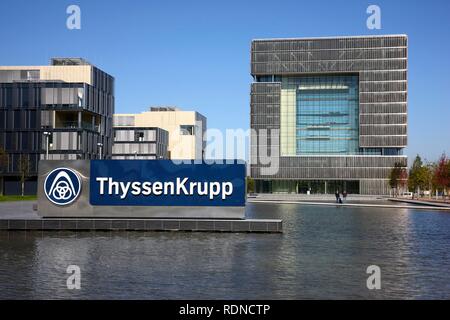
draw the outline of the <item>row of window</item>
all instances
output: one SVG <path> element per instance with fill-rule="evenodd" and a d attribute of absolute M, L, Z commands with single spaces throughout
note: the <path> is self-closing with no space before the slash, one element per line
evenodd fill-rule
<path fill-rule="evenodd" d="M 50 160 L 75 160 L 88 159 L 86 160 L 93 159 L 98 159 L 100 158 L 98 153 L 85 153 L 81 154 L 75 153 L 59 153 L 61 154 L 55 153 L 50 153 L 47 159 Z M 40 157 L 42 161 L 43 160 L 46 159 L 46 155 L 42 153 Z M 102 158 L 106 158 L 104 154 Z"/>
<path fill-rule="evenodd" d="M 344 61 L 294 62 L 281 62 L 277 61 L 266 63 L 252 63 L 252 74 L 269 74 L 290 73 L 323 72 L 356 72 L 366 70 L 405 70 L 407 67 L 407 59 L 398 59 L 394 60 L 362 60 Z"/>
<path fill-rule="evenodd" d="M 360 83 L 379 81 L 407 81 L 407 70 L 377 70 L 373 71 L 369 70 L 361 70 L 358 71 Z M 280 85 L 275 82 L 281 82 L 284 77 L 277 75 L 265 75 L 259 76 L 254 77 L 256 82 L 252 84 L 252 94 L 275 93 L 279 92 Z"/>
<path fill-rule="evenodd" d="M 278 94 L 252 94 L 251 97 L 251 102 L 252 104 L 257 103 L 271 104 L 280 103 L 280 95 Z"/>
<path fill-rule="evenodd" d="M 125 154 L 131 155 L 138 154 L 157 154 L 157 144 L 155 143 L 114 143 L 113 146 L 112 153 L 116 155 Z M 164 155 L 167 152 L 163 152 Z"/>
<path fill-rule="evenodd" d="M 40 70 L 0 70 L 0 83 L 6 82 L 25 81 L 35 81 L 40 79 Z"/>
<path fill-rule="evenodd" d="M 256 173 L 256 176 L 251 175 L 256 178 L 259 177 L 274 177 L 284 179 L 294 178 L 299 179 L 386 179 L 389 175 L 392 169 L 391 167 L 387 168 L 353 168 L 345 167 L 319 168 L 297 167 L 280 167 L 276 175 L 263 175 Z"/>
<path fill-rule="evenodd" d="M 392 146 L 399 147 L 406 147 L 407 143 L 407 136 L 405 135 L 400 135 L 396 136 L 392 135 L 388 135 L 384 136 L 381 135 L 363 136 L 364 135 L 360 136 L 360 146 L 375 147 L 385 147 L 389 146 L 394 147 Z"/>
<path fill-rule="evenodd" d="M 359 106 L 361 114 L 366 114 L 389 113 L 407 113 L 407 105 L 405 101 L 400 103 L 364 103 Z M 276 104 L 255 103 L 251 105 L 251 116 L 278 116 L 280 111 L 280 105 Z"/>
<path fill-rule="evenodd" d="M 404 157 L 369 157 L 362 155 L 361 156 L 337 157 L 332 156 L 322 157 L 318 156 L 292 157 L 280 157 L 280 167 L 355 167 L 353 168 L 362 167 L 393 167 L 397 161 L 398 162 L 406 166 L 407 159 Z"/>
<path fill-rule="evenodd" d="M 360 92 L 381 92 L 386 91 L 390 92 L 399 91 L 406 91 L 407 89 L 407 82 L 405 81 L 397 82 L 364 82 L 360 83 Z"/>
<path fill-rule="evenodd" d="M 20 110 L 0 110 L 0 128 L 4 130 L 39 130 L 42 128 L 59 128 L 76 129 L 78 128 L 91 130 L 103 133 L 107 131 L 106 125 L 107 121 L 96 121 L 92 122 L 92 115 L 90 115 L 91 119 L 87 114 L 82 115 L 86 117 L 83 118 L 79 126 L 78 120 L 78 116 L 76 112 L 71 117 L 69 112 L 65 112 L 60 115 L 60 117 L 56 116 L 57 121 L 54 122 L 55 119 L 53 111 Z"/>
<path fill-rule="evenodd" d="M 117 142 L 145 142 L 143 141 L 151 142 L 155 142 L 157 139 L 157 134 L 156 129 L 131 129 L 127 130 L 121 129 L 114 129 L 114 141 Z"/>
<path fill-rule="evenodd" d="M 135 124 L 135 117 L 133 116 L 128 116 L 114 115 L 113 118 L 113 126 L 128 126 L 133 127 Z"/>
<path fill-rule="evenodd" d="M 279 165 L 282 167 L 316 167 L 320 168 L 333 167 L 393 167 L 396 163 L 400 163 L 405 166 L 407 165 L 407 157 L 401 157 L 403 153 L 403 148 L 399 147 L 393 148 L 381 148 L 359 148 L 358 152 L 352 155 L 346 156 L 318 155 L 287 155 L 279 157 Z M 253 143 L 250 150 L 251 152 L 251 163 L 258 163 L 258 151 L 266 152 L 258 149 L 261 147 Z M 387 156 L 385 157 L 371 157 L 373 156 Z"/>
<path fill-rule="evenodd" d="M 378 114 L 374 113 L 372 114 L 360 114 L 359 119 L 361 125 L 407 125 L 407 114 Z M 346 125 L 358 119 L 357 116 L 343 118 L 345 115 L 338 117 L 329 117 L 331 116 L 322 117 L 320 113 L 315 116 L 302 116 L 297 122 L 298 125 Z M 251 114 L 251 122 L 252 126 L 256 125 L 271 124 L 275 125 L 280 123 L 280 115 L 274 114 L 264 114 L 258 113 L 256 114 Z"/>
<path fill-rule="evenodd" d="M 363 114 L 359 116 L 360 124 L 406 124 L 407 122 L 407 115 L 405 114 Z"/>
<path fill-rule="evenodd" d="M 280 115 L 263 115 L 260 114 L 256 115 L 252 115 L 251 118 L 251 122 L 252 126 L 255 125 L 264 125 L 273 124 L 275 125 L 280 123 Z"/>
<path fill-rule="evenodd" d="M 14 110 L 16 111 L 0 109 L 0 128 L 3 129 L 13 130 L 13 129 L 17 130 L 30 129 L 40 129 L 39 111 L 33 110 Z"/>
<path fill-rule="evenodd" d="M 363 103 L 375 103 L 396 102 L 406 102 L 407 100 L 407 92 L 393 92 L 395 93 L 387 92 L 379 92 L 377 93 L 361 93 L 360 96 L 360 102 Z"/>
<path fill-rule="evenodd" d="M 73 83 L 55 83 L 50 82 L 46 83 L 0 83 L 0 108 L 16 108 L 25 109 L 50 108 L 54 109 L 61 108 L 83 108 L 96 113 L 107 116 L 112 116 L 114 109 L 114 96 L 106 93 L 90 85 Z"/>
<path fill-rule="evenodd" d="M 280 94 L 281 85 L 278 83 L 260 83 L 256 82 L 251 84 L 251 93 L 252 95 L 265 94 Z M 260 76 L 263 77 L 270 77 L 271 80 L 273 76 Z M 278 81 L 281 82 L 281 76 Z"/>
<path fill-rule="evenodd" d="M 399 36 L 395 37 L 360 37 L 327 39 L 323 38 L 311 39 L 261 40 L 252 41 L 252 52 L 263 51 L 284 51 L 307 50 L 352 49 L 394 47 L 405 47 L 407 44 L 407 38 L 404 36 Z"/>
<path fill-rule="evenodd" d="M 11 153 L 19 151 L 24 152 L 39 152 L 43 150 L 41 144 L 42 139 L 41 132 L 19 132 L 0 132 L 0 148 L 4 149 L 7 153 Z"/>
<path fill-rule="evenodd" d="M 113 154 L 112 159 L 117 160 L 152 160 L 164 158 L 165 157 L 153 155 L 114 155 Z"/>
<path fill-rule="evenodd" d="M 407 126 L 405 125 L 377 125 L 373 126 L 367 125 L 363 125 L 361 126 L 360 127 L 360 134 L 363 135 L 406 135 L 407 133 Z"/>
<path fill-rule="evenodd" d="M 265 62 L 264 63 L 276 61 L 289 62 L 299 61 L 300 62 L 322 60 L 356 60 L 379 59 L 386 59 L 407 58 L 407 48 L 394 48 L 392 49 L 348 50 L 332 50 L 310 51 L 273 52 L 256 52 L 252 54 L 252 62 L 256 62 L 258 63 Z"/>
<path fill-rule="evenodd" d="M 33 175 L 37 174 L 38 162 L 40 157 L 40 153 L 13 153 L 8 155 L 7 161 L 3 168 L 4 172 L 8 173 L 15 172 L 28 172 L 28 175 Z"/>
<path fill-rule="evenodd" d="M 367 195 L 382 194 L 388 195 L 390 193 L 391 189 L 389 185 L 389 181 L 386 177 L 385 179 L 373 179 L 345 181 L 345 180 L 282 180 L 255 180 L 255 188 L 256 192 L 261 193 L 291 192 L 304 193 L 308 192 L 321 194 L 325 193 L 332 194 L 337 190 L 342 192 L 344 190 L 351 194 L 363 194 Z M 252 177 L 254 172 L 259 172 L 258 168 L 252 168 Z"/>
<path fill-rule="evenodd" d="M 341 192 L 345 191 L 349 194 L 358 194 L 360 181 L 342 180 L 271 180 L 267 181 L 261 180 L 255 180 L 255 190 L 259 193 L 305 193 L 309 192 L 311 194 L 332 194 L 338 190 Z"/>
<path fill-rule="evenodd" d="M 296 154 L 299 155 L 328 154 L 326 155 L 337 154 L 346 155 L 351 154 L 355 154 L 359 146 L 358 139 L 346 138 L 348 139 L 340 139 L 333 137 L 327 136 L 329 137 L 318 137 L 314 139 L 311 137 L 302 138 L 304 137 L 298 137 L 296 144 Z"/>
<path fill-rule="evenodd" d="M 98 142 L 104 143 L 106 149 L 111 140 L 108 138 L 101 139 L 100 135 L 84 132 L 51 132 L 48 141 L 50 151 L 79 150 L 89 153 L 98 153 Z M 43 152 L 46 148 L 47 141 L 42 132 L 41 131 L 37 132 L 27 131 L 22 132 L 0 132 L 0 148 L 4 149 L 7 153 L 22 152 Z"/>
<path fill-rule="evenodd" d="M 375 103 L 372 103 L 368 104 L 360 104 L 360 112 L 361 114 L 384 113 L 406 113 L 407 111 L 407 104 L 405 103 L 381 103 L 379 104 Z"/>
<path fill-rule="evenodd" d="M 405 70 L 387 70 L 389 71 L 379 70 L 375 71 L 361 70 L 359 73 L 359 78 L 361 82 L 361 83 L 365 81 L 394 81 L 407 80 L 407 71 Z"/>

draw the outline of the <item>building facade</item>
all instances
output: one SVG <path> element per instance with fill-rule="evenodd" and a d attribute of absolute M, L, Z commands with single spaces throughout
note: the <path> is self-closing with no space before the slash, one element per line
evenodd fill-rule
<path fill-rule="evenodd" d="M 402 35 L 325 38 L 283 39 L 253 40 L 251 50 L 251 71 L 254 81 L 251 86 L 251 127 L 253 132 L 251 139 L 251 175 L 255 180 L 256 192 L 317 193 L 333 193 L 337 191 L 364 194 L 388 194 L 390 190 L 388 176 L 396 162 L 407 167 L 407 157 L 402 153 L 407 144 L 407 36 Z M 264 168 L 268 165 L 261 160 L 269 149 L 278 160 L 278 171 L 266 175 Z M 269 137 L 260 134 L 266 130 Z"/>
<path fill-rule="evenodd" d="M 121 160 L 128 159 L 153 160 L 158 159 L 168 159 L 168 132 L 160 128 L 152 127 L 127 127 L 123 126 L 121 127 L 114 127 L 114 140 L 112 154 L 112 159 L 117 159 Z"/>
<path fill-rule="evenodd" d="M 63 160 L 110 158 L 112 150 L 112 118 L 114 111 L 114 78 L 81 58 L 54 58 L 49 66 L 0 66 L 0 148 L 4 150 L 7 156 L 7 161 L 1 169 L 2 180 L 0 187 L 5 194 L 16 194 L 21 192 L 20 175 L 26 171 L 25 194 L 35 194 L 38 163 L 40 159 Z"/>
<path fill-rule="evenodd" d="M 188 159 L 203 159 L 204 152 L 206 144 L 203 138 L 207 125 L 205 117 L 199 113 L 194 111 L 183 111 L 174 107 L 151 107 L 149 111 L 143 112 L 139 114 L 114 114 L 114 130 L 122 130 L 122 128 L 134 129 L 153 128 L 160 128 L 168 133 L 167 152 L 165 158 L 181 160 Z M 134 151 L 130 146 L 128 157 L 134 157 Z"/>

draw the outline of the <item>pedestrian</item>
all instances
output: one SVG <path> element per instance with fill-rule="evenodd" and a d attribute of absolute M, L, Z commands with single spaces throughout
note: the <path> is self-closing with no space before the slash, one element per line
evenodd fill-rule
<path fill-rule="evenodd" d="M 340 197 L 339 191 L 337 190 L 335 194 L 336 199 L 336 203 L 339 203 Z"/>
<path fill-rule="evenodd" d="M 346 202 L 347 195 L 347 191 L 344 191 L 342 195 L 343 195 L 343 201 Z"/>

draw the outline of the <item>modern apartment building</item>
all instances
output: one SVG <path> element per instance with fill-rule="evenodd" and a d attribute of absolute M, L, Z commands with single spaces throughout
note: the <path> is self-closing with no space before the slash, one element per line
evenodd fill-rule
<path fill-rule="evenodd" d="M 407 167 L 407 157 L 402 153 L 407 144 L 407 36 L 401 35 L 320 38 L 253 40 L 251 50 L 251 71 L 254 81 L 251 86 L 251 127 L 254 131 L 251 140 L 251 175 L 255 180 L 256 192 L 317 193 L 333 193 L 337 190 L 363 194 L 389 194 L 388 174 L 397 162 Z M 269 165 L 261 161 L 262 155 L 272 148 L 279 164 L 276 173 L 267 174 L 263 169 Z M 267 139 L 261 134 L 265 129 L 272 132 Z"/>
<path fill-rule="evenodd" d="M 22 172 L 26 171 L 25 193 L 32 194 L 36 193 L 36 178 L 39 159 L 68 160 L 83 159 L 110 158 L 112 149 L 112 118 L 114 111 L 114 78 L 81 58 L 53 58 L 49 66 L 0 66 L 0 146 L 8 156 L 7 163 L 1 169 L 2 180 L 0 186 L 5 194 L 16 194 L 20 192 L 19 178 Z"/>
<path fill-rule="evenodd" d="M 203 159 L 205 147 L 205 142 L 203 138 L 207 125 L 205 117 L 199 113 L 194 111 L 183 111 L 175 107 L 157 106 L 159 107 L 151 107 L 149 111 L 143 112 L 139 114 L 114 114 L 114 130 L 118 132 L 125 129 L 130 130 L 142 130 L 160 128 L 168 133 L 167 154 L 162 158 L 177 159 Z M 121 146 L 119 147 L 114 147 L 114 154 L 119 153 L 123 156 L 133 158 L 137 147 L 133 146 L 127 147 Z M 127 148 L 128 154 L 120 153 L 117 148 Z M 158 142 L 158 136 L 156 136 L 156 145 L 160 144 L 163 145 L 164 141 Z M 139 138 L 133 137 L 133 143 Z M 162 155 L 162 149 L 158 155 Z"/>

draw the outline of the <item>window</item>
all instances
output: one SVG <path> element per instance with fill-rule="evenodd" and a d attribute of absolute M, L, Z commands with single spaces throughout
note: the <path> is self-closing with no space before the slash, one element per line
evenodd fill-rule
<path fill-rule="evenodd" d="M 30 71 L 26 71 L 26 77 L 28 81 L 37 80 L 41 79 L 40 78 L 40 70 L 28 70 Z"/>
<path fill-rule="evenodd" d="M 256 78 L 256 82 L 281 82 L 281 76 L 271 75 L 267 75 L 269 76 L 257 76 Z"/>
<path fill-rule="evenodd" d="M 144 141 L 144 131 L 135 131 L 135 134 L 134 141 L 138 142 L 139 141 Z"/>
<path fill-rule="evenodd" d="M 135 122 L 134 116 L 126 116 L 114 115 L 113 120 L 113 125 L 116 126 L 134 126 Z"/>
<path fill-rule="evenodd" d="M 194 126 L 192 125 L 180 125 L 180 134 L 183 135 L 193 135 L 195 134 L 194 130 Z"/>
<path fill-rule="evenodd" d="M 281 121 L 281 135 L 282 153 L 299 155 L 310 154 L 357 154 L 359 150 L 359 99 L 358 76 L 334 76 L 324 75 L 320 76 L 290 77 L 283 79 L 282 84 L 280 117 Z"/>
<path fill-rule="evenodd" d="M 383 151 L 383 155 L 390 156 L 395 156 L 402 155 L 402 150 L 397 148 L 384 148 Z"/>

